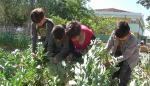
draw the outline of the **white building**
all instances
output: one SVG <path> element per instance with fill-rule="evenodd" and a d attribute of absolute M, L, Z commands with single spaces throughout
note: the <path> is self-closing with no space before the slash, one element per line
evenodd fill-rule
<path fill-rule="evenodd" d="M 117 22 L 124 20 L 122 21 L 127 21 L 129 24 L 132 32 L 139 38 L 141 37 L 139 36 L 143 36 L 144 28 L 144 24 L 143 15 L 141 13 L 137 13 L 126 11 L 113 8 L 108 8 L 104 9 L 95 9 L 95 12 L 97 16 L 110 17 L 115 17 L 116 19 L 116 23 L 119 23 Z"/>

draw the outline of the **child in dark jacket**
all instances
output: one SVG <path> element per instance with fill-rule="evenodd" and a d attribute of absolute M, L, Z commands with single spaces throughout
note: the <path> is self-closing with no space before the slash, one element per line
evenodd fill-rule
<path fill-rule="evenodd" d="M 36 46 L 37 48 L 37 43 L 38 41 L 42 42 L 44 49 L 43 53 L 46 53 L 47 51 L 47 47 L 48 43 L 50 40 L 49 41 L 51 31 L 54 25 L 51 19 L 45 17 L 44 12 L 42 8 L 37 8 L 33 10 L 32 9 L 31 16 L 32 24 L 31 28 L 32 26 L 31 30 L 32 34 L 31 32 L 32 36 L 32 55 L 33 55 L 35 56 L 37 51 Z"/>
<path fill-rule="evenodd" d="M 67 82 L 68 81 L 66 77 L 67 77 L 66 74 L 67 71 L 66 70 L 62 64 L 62 61 L 66 59 L 65 58 L 67 55 L 69 51 L 69 42 L 67 37 L 65 33 L 65 27 L 62 25 L 56 25 L 53 29 L 51 33 L 51 35 L 49 39 L 50 39 L 50 42 L 48 44 L 47 59 L 48 57 L 49 61 L 48 65 L 51 75 L 56 76 L 58 76 L 59 80 L 60 78 L 59 84 L 56 85 L 59 86 L 65 86 L 65 85 Z"/>
<path fill-rule="evenodd" d="M 48 54 L 47 52 L 48 58 L 53 58 L 53 62 L 56 63 L 61 62 L 59 61 L 64 60 L 69 50 L 69 44 L 68 37 L 66 35 L 65 31 L 65 27 L 62 25 L 56 25 L 53 29 L 51 33 L 50 40 L 50 42 L 48 44 Z"/>

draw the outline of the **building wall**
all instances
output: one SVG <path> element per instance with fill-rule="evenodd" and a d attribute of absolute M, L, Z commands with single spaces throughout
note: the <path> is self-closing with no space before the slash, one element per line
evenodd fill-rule
<path fill-rule="evenodd" d="M 120 21 L 124 21 L 128 22 L 129 26 L 130 26 L 131 32 L 136 33 L 140 34 L 138 35 L 143 35 L 143 27 L 140 23 L 138 19 L 134 19 L 135 21 L 133 23 L 132 19 L 134 18 L 118 18 L 120 17 L 116 18 L 116 23 L 117 25 Z"/>
<path fill-rule="evenodd" d="M 142 18 L 142 14 L 138 13 L 124 12 L 100 12 L 96 11 L 97 16 L 108 17 L 112 17 L 116 18 L 116 23 L 117 25 L 120 21 L 124 21 L 128 22 L 131 30 L 131 32 L 133 32 L 136 37 L 140 40 L 141 38 L 142 35 L 143 37 L 144 28 L 143 30 L 144 26 L 144 22 Z M 100 36 L 100 39 L 104 41 L 105 43 L 108 38 L 109 38 L 106 34 L 102 34 L 105 36 Z"/>
<path fill-rule="evenodd" d="M 144 26 L 144 22 L 142 18 L 143 17 L 141 13 L 137 13 L 127 12 L 114 12 L 100 11 L 95 11 L 95 12 L 97 16 L 108 17 L 115 17 L 116 18 L 116 22 L 117 24 L 121 21 L 127 21 L 130 25 L 131 23 L 130 27 L 131 26 L 133 30 L 131 31 L 135 32 L 138 32 L 139 30 L 139 34 L 142 35 L 143 31 L 142 33 Z"/>

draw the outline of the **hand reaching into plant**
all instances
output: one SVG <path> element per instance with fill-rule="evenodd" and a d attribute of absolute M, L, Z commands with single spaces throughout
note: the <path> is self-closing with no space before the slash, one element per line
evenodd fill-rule
<path fill-rule="evenodd" d="M 110 67 L 111 64 L 112 66 L 112 60 L 109 60 L 111 61 L 106 61 L 108 62 L 104 63 L 105 67 Z"/>
<path fill-rule="evenodd" d="M 110 65 L 114 65 L 115 64 L 115 60 L 113 59 L 110 60 L 105 63 L 104 62 L 105 67 L 110 67 Z"/>
<path fill-rule="evenodd" d="M 73 61 L 73 56 L 74 55 L 70 54 L 66 57 L 66 61 L 69 63 L 71 63 L 72 59 Z"/>
<path fill-rule="evenodd" d="M 31 53 L 31 55 L 35 60 L 37 58 L 37 54 L 33 53 Z"/>

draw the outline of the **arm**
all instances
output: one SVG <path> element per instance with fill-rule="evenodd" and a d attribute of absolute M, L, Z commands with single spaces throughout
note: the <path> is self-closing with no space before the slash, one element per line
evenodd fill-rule
<path fill-rule="evenodd" d="M 46 24 L 46 29 L 47 31 L 46 36 L 46 40 L 48 45 L 47 46 L 47 52 L 50 57 L 52 55 L 49 55 L 53 52 L 52 48 L 53 50 L 53 45 L 54 41 L 52 35 L 52 33 L 51 32 L 54 26 L 53 22 L 49 21 L 47 21 Z"/>
<path fill-rule="evenodd" d="M 36 50 L 37 44 L 37 35 L 36 28 L 36 24 L 32 23 L 32 24 L 31 28 L 32 26 L 31 30 L 31 34 L 32 46 L 32 53 L 34 53 L 35 55 L 37 48 Z"/>
<path fill-rule="evenodd" d="M 113 31 L 110 37 L 109 38 L 109 39 L 105 47 L 105 49 L 109 52 L 113 45 L 114 41 L 113 37 L 114 35 L 114 31 Z"/>
<path fill-rule="evenodd" d="M 116 58 L 116 62 L 118 63 L 128 59 L 129 58 L 133 55 L 135 51 L 138 47 L 136 40 L 133 39 L 131 43 L 128 44 L 130 45 L 128 45 L 123 53 L 123 55 Z"/>
<path fill-rule="evenodd" d="M 55 48 L 54 41 L 54 39 L 52 33 L 50 33 L 50 38 L 47 40 L 49 40 L 48 44 L 47 48 L 48 46 L 47 55 L 49 57 L 54 57 L 55 53 L 53 52 Z"/>

